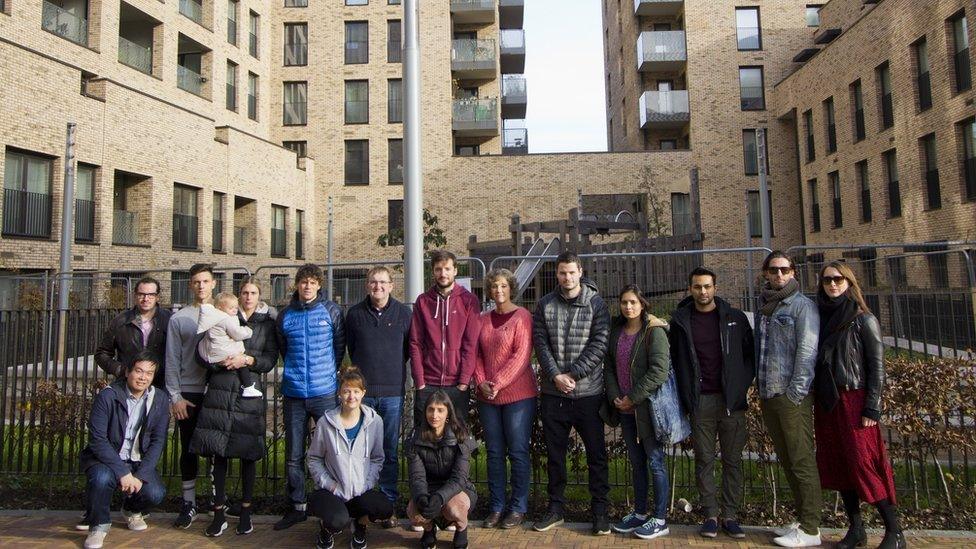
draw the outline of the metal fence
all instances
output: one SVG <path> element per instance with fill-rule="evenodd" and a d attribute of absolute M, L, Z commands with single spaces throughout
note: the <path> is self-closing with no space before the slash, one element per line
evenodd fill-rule
<path fill-rule="evenodd" d="M 134 281 L 146 271 L 118 273 L 69 273 L 72 287 L 91 288 L 88 299 L 74 298 L 72 309 L 60 313 L 53 305 L 57 286 L 44 277 L 22 277 L 16 283 L 40 286 L 41 306 L 0 312 L 0 474 L 36 475 L 54 483 L 81 478 L 76 455 L 86 443 L 86 417 L 97 386 L 110 380 L 93 362 L 94 349 L 111 319 L 129 305 Z M 948 246 L 938 249 L 862 246 L 826 248 L 790 248 L 789 253 L 797 259 L 798 275 L 804 292 L 814 292 L 817 271 L 824 261 L 843 257 L 864 280 L 868 301 L 881 320 L 889 352 L 947 357 L 962 356 L 976 338 L 973 327 L 973 260 L 966 246 Z M 647 290 L 654 313 L 666 319 L 686 293 L 688 272 L 696 265 L 706 265 L 717 273 L 718 294 L 747 312 L 755 311 L 761 262 L 768 250 L 761 247 L 678 252 L 597 254 L 583 255 L 584 275 L 595 283 L 614 311 L 617 294 L 626 283 L 637 283 Z M 284 497 L 284 439 L 280 367 L 265 375 L 268 454 L 259 464 L 256 496 L 280 502 Z M 787 485 L 764 449 L 754 417 L 744 474 L 747 500 L 767 504 L 784 499 Z M 392 270 L 396 298 L 403 299 L 402 261 L 360 261 L 324 265 L 329 275 L 328 292 L 344 309 L 364 298 L 366 271 L 375 264 L 387 264 Z M 630 468 L 619 429 L 607 429 L 607 445 L 611 453 L 610 479 L 615 501 L 632 498 Z M 673 497 L 695 498 L 694 458 L 689 449 L 678 446 L 668 450 L 668 464 L 673 483 Z M 513 270 L 532 257 L 498 257 L 487 266 L 476 258 L 459 258 L 459 278 L 484 301 L 483 283 L 487 269 L 505 267 Z M 279 306 L 291 296 L 295 265 L 267 265 L 254 270 L 265 298 L 277 297 Z M 537 267 L 519 303 L 531 309 L 542 295 L 556 288 L 554 256 L 540 256 L 531 262 Z M 970 491 L 975 484 L 967 446 L 937 453 L 936 460 Z M 931 474 L 916 469 L 911 459 L 893 453 L 898 493 L 918 492 L 923 482 L 928 491 Z M 537 421 L 533 450 L 533 501 L 545 500 L 544 456 L 540 426 Z M 570 457 L 569 487 L 587 485 L 582 443 L 574 435 Z M 175 431 L 161 461 L 161 472 L 172 488 L 178 486 L 178 443 Z M 219 269 L 219 289 L 235 291 L 248 270 L 230 267 Z M 174 272 L 159 273 L 167 305 L 187 281 Z M 472 460 L 472 479 L 484 490 L 487 476 L 483 455 Z M 973 428 L 974 418 L 956 411 L 946 411 L 946 422 Z M 404 432 L 411 423 L 409 403 L 405 409 Z M 921 505 L 938 505 L 938 498 L 929 498 Z M 898 442 L 889 432 L 889 442 Z"/>

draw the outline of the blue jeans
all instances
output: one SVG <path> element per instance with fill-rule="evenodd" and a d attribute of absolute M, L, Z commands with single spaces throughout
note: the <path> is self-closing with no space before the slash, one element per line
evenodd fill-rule
<path fill-rule="evenodd" d="M 632 469 L 635 494 L 635 511 L 639 514 L 647 514 L 649 479 L 648 473 L 649 469 L 654 490 L 654 518 L 666 519 L 669 493 L 669 480 L 665 462 L 665 455 L 661 443 L 654 438 L 638 440 L 635 414 L 620 414 L 620 422 Z"/>
<path fill-rule="evenodd" d="M 310 417 L 315 423 L 327 412 L 338 407 L 338 402 L 335 393 L 304 399 L 284 396 L 283 413 L 285 434 L 286 456 L 287 494 L 291 504 L 304 504 L 306 500 L 305 489 L 305 465 L 307 443 L 310 431 L 309 424 Z"/>
<path fill-rule="evenodd" d="M 98 463 L 86 469 L 87 483 L 87 502 L 85 520 L 92 530 L 108 531 L 111 526 L 110 510 L 112 498 L 115 492 L 119 487 L 119 482 L 111 468 L 104 464 Z M 165 487 L 158 475 L 154 470 L 152 479 L 144 480 L 142 487 L 136 494 L 124 496 L 122 507 L 125 511 L 140 513 L 147 511 L 162 501 L 165 495 Z M 138 469 L 139 462 L 125 461 L 126 464 L 132 472 Z"/>
<path fill-rule="evenodd" d="M 398 497 L 398 447 L 404 398 L 400 396 L 388 396 L 384 397 L 364 397 L 362 403 L 372 408 L 379 414 L 383 421 L 384 431 L 384 463 L 380 474 L 379 483 L 381 492 L 395 505 Z"/>
<path fill-rule="evenodd" d="M 536 399 L 533 397 L 502 405 L 497 405 L 478 402 L 478 412 L 484 431 L 487 453 L 488 484 L 490 493 L 489 502 L 489 512 L 502 512 L 506 510 L 521 513 L 527 513 L 527 505 L 531 467 L 529 454 L 530 440 L 535 417 Z M 506 451 L 511 465 L 511 496 L 506 506 L 505 498 L 506 486 Z"/>

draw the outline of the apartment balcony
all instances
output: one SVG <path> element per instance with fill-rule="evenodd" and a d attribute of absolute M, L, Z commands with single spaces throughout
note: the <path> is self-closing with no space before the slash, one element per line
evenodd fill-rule
<path fill-rule="evenodd" d="M 498 100 L 494 98 L 484 99 L 471 98 L 473 99 L 456 99 L 453 103 L 452 128 L 457 136 L 466 137 L 490 137 L 499 135 Z"/>
<path fill-rule="evenodd" d="M 52 198 L 50 194 L 16 189 L 5 188 L 3 194 L 3 207 L 2 236 L 9 236 L 47 238 L 51 236 Z"/>
<path fill-rule="evenodd" d="M 112 240 L 113 244 L 134 245 L 139 244 L 138 235 L 138 231 L 139 217 L 137 212 L 122 210 L 113 210 L 113 236 Z"/>
<path fill-rule="evenodd" d="M 204 79 L 200 74 L 188 68 L 181 65 L 177 65 L 177 84 L 179 88 L 194 94 L 197 95 L 202 95 Z"/>
<path fill-rule="evenodd" d="M 527 101 L 527 97 L 526 78 L 522 75 L 511 75 L 507 74 L 503 75 L 502 96 L 502 108 L 501 110 L 502 118 L 509 119 L 522 119 L 526 117 Z"/>
<path fill-rule="evenodd" d="M 499 25 L 501 29 L 518 29 L 523 28 L 524 12 L 524 0 L 499 0 Z"/>
<path fill-rule="evenodd" d="M 687 60 L 685 41 L 685 31 L 645 31 L 640 34 L 637 43 L 637 63 L 639 71 L 669 72 L 679 70 L 684 66 Z"/>
<path fill-rule="evenodd" d="M 502 155 L 523 155 L 528 154 L 528 141 L 526 128 L 505 128 L 503 131 L 503 136 Z"/>
<path fill-rule="evenodd" d="M 646 91 L 640 96 L 639 105 L 640 124 L 642 129 L 662 129 L 679 128 L 690 121 L 688 90 L 674 90 L 672 91 Z"/>
<path fill-rule="evenodd" d="M 492 39 L 455 39 L 452 43 L 451 69 L 459 79 L 493 79 L 497 73 L 496 42 Z"/>
<path fill-rule="evenodd" d="M 118 53 L 118 60 L 119 62 L 146 74 L 152 74 L 152 47 L 138 44 L 124 37 L 119 36 Z"/>
<path fill-rule="evenodd" d="M 45 0 L 42 3 L 42 28 L 70 41 L 83 46 L 88 46 L 88 35 L 87 2 L 70 1 L 60 2 L 64 7 Z"/>
<path fill-rule="evenodd" d="M 203 17 L 202 0 L 179 0 L 179 12 L 186 17 L 202 25 Z"/>
<path fill-rule="evenodd" d="M 634 0 L 635 14 L 639 16 L 672 16 L 681 13 L 684 4 L 683 0 Z"/>
<path fill-rule="evenodd" d="M 450 8 L 454 23 L 459 24 L 492 24 L 495 20 L 495 0 L 450 0 Z"/>
<path fill-rule="evenodd" d="M 524 31 L 521 29 L 500 30 L 500 42 L 501 72 L 506 74 L 517 73 L 524 73 L 525 65 L 525 42 Z"/>

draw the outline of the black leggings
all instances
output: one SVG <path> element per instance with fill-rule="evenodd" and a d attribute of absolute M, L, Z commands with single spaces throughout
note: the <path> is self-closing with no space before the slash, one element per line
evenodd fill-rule
<path fill-rule="evenodd" d="M 214 496 L 214 506 L 222 506 L 226 501 L 226 481 L 229 459 L 225 457 L 217 456 L 213 458 L 212 473 L 212 480 Z M 256 474 L 256 460 L 251 460 L 241 459 L 242 493 L 242 503 L 251 503 Z"/>
<path fill-rule="evenodd" d="M 308 507 L 309 513 L 321 519 L 323 527 L 334 533 L 343 530 L 352 520 L 356 520 L 367 515 L 370 521 L 376 521 L 388 519 L 393 515 L 394 509 L 392 504 L 382 492 L 370 490 L 345 502 L 326 489 L 318 489 L 308 497 Z"/>

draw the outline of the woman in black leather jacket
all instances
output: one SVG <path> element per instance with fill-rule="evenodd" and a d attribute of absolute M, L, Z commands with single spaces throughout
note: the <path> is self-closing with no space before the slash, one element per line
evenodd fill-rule
<path fill-rule="evenodd" d="M 835 261 L 827 264 L 820 271 L 817 299 L 820 315 L 820 334 L 814 386 L 816 398 L 815 412 L 816 454 L 822 488 L 840 491 L 850 522 L 850 529 L 836 547 L 851 548 L 866 545 L 867 538 L 859 510 L 860 500 L 876 505 L 885 525 L 885 535 L 879 548 L 905 548 L 905 540 L 898 523 L 892 470 L 878 422 L 881 411 L 881 395 L 884 383 L 884 355 L 879 322 L 867 307 L 853 271 L 844 263 Z"/>

